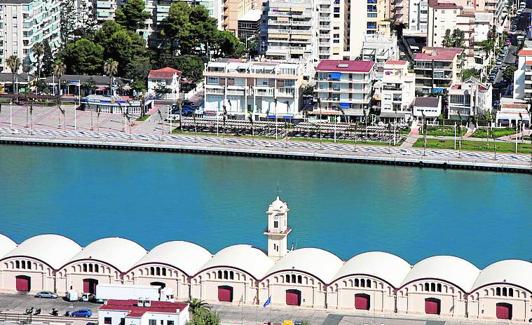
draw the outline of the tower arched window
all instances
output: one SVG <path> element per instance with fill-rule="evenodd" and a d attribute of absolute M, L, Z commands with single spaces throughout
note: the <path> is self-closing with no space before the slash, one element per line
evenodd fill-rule
<path fill-rule="evenodd" d="M 509 288 L 508 292 L 508 296 L 513 297 L 513 289 L 511 288 Z"/>
<path fill-rule="evenodd" d="M 503 288 L 502 289 L 502 296 L 507 296 L 507 288 L 505 287 Z"/>
<path fill-rule="evenodd" d="M 27 261 L 27 269 L 32 269 L 31 262 L 32 261 Z"/>
<path fill-rule="evenodd" d="M 300 275 L 298 275 L 298 283 L 300 284 L 304 283 L 302 281 L 302 276 Z"/>
<path fill-rule="evenodd" d="M 232 280 L 234 280 L 234 273 L 235 272 L 231 271 L 229 273 L 229 278 Z"/>
<path fill-rule="evenodd" d="M 220 270 L 218 270 L 218 279 L 222 279 L 222 271 Z"/>
<path fill-rule="evenodd" d="M 155 275 L 155 268 L 154 267 L 150 267 L 150 275 L 153 275 L 151 276 Z"/>
<path fill-rule="evenodd" d="M 89 264 L 88 266 L 89 272 L 93 272 L 93 264 Z"/>
<path fill-rule="evenodd" d="M 87 272 L 88 268 L 87 270 L 87 265 L 85 262 L 83 265 L 83 272 Z"/>
<path fill-rule="evenodd" d="M 442 286 L 439 282 L 439 284 L 437 284 L 437 290 L 438 292 L 442 292 Z"/>
<path fill-rule="evenodd" d="M 226 269 L 224 272 L 224 279 L 228 279 L 228 272 Z"/>
<path fill-rule="evenodd" d="M 366 281 L 366 287 L 371 288 L 371 281 L 372 280 L 368 279 Z"/>
<path fill-rule="evenodd" d="M 167 274 L 166 268 L 162 268 L 162 276 L 166 276 Z"/>
<path fill-rule="evenodd" d="M 286 275 L 285 277 L 285 281 L 286 283 L 290 283 L 290 275 Z"/>
<path fill-rule="evenodd" d="M 160 267 L 156 267 L 156 275 L 159 276 L 162 274 L 159 272 L 161 272 Z"/>
<path fill-rule="evenodd" d="M 430 291 L 429 284 L 430 283 L 425 283 L 424 286 L 424 291 Z"/>
<path fill-rule="evenodd" d="M 94 271 L 97 273 L 99 273 L 99 266 L 100 265 L 96 264 L 94 266 Z"/>
<path fill-rule="evenodd" d="M 498 287 L 496 289 L 496 296 L 501 296 L 501 289 L 502 288 Z"/>
<path fill-rule="evenodd" d="M 431 290 L 429 291 L 435 292 L 436 290 L 436 284 L 435 283 L 431 283 Z"/>
<path fill-rule="evenodd" d="M 21 262 L 21 268 L 24 269 L 26 268 L 26 263 L 23 259 Z"/>
<path fill-rule="evenodd" d="M 292 274 L 291 277 L 292 283 L 297 283 L 296 279 L 296 275 L 294 274 Z"/>
<path fill-rule="evenodd" d="M 359 279 L 355 279 L 354 281 L 354 285 L 355 287 L 359 287 Z"/>

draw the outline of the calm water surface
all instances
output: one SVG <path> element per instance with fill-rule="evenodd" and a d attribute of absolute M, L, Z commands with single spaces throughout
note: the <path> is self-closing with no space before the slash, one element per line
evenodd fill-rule
<path fill-rule="evenodd" d="M 481 268 L 497 260 L 509 258 L 532 259 L 532 214 L 531 209 L 532 177 L 525 175 L 365 165 L 156 153 L 88 150 L 78 149 L 0 146 L 0 232 L 19 242 L 30 236 L 42 233 L 61 233 L 84 245 L 98 238 L 109 236 L 118 236 L 132 239 L 148 249 L 166 240 L 186 240 L 195 242 L 214 252 L 228 245 L 239 243 L 250 243 L 263 248 L 267 247 L 262 232 L 266 224 L 265 210 L 278 191 L 290 208 L 289 221 L 294 230 L 288 240 L 297 247 L 319 247 L 330 251 L 345 259 L 367 250 L 384 250 L 401 256 L 412 263 L 430 255 L 449 254 L 467 258 Z"/>

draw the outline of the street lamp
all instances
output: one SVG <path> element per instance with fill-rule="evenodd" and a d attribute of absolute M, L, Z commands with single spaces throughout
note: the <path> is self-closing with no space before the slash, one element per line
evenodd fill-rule
<path fill-rule="evenodd" d="M 427 143 L 426 138 L 427 133 L 426 124 L 426 120 L 424 110 L 421 111 L 422 115 L 422 128 L 424 140 L 423 152 L 423 156 L 427 155 L 426 154 L 426 147 Z"/>
<path fill-rule="evenodd" d="M 277 141 L 278 137 L 278 133 L 277 118 L 277 98 L 274 98 L 274 112 L 275 118 L 274 116 L 275 120 L 275 138 Z"/>

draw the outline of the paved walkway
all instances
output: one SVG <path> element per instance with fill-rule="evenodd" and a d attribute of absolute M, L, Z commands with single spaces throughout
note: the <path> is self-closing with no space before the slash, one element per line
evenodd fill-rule
<path fill-rule="evenodd" d="M 419 127 L 416 120 L 414 120 L 412 124 L 411 129 L 409 134 L 405 140 L 401 145 L 400 147 L 403 148 L 412 148 L 415 142 L 418 140 L 419 136 Z"/>

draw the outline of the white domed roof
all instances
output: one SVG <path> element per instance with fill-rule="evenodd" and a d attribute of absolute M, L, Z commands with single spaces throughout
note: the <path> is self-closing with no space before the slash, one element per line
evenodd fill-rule
<path fill-rule="evenodd" d="M 212 259 L 207 262 L 201 269 L 203 270 L 214 267 L 221 266 L 228 266 L 243 270 L 250 274 L 256 279 L 261 279 L 272 266 L 273 262 L 264 252 L 250 245 L 241 244 L 230 246 L 221 250 L 214 255 Z"/>
<path fill-rule="evenodd" d="M 17 256 L 26 256 L 38 259 L 46 263 L 55 269 L 58 269 L 65 264 L 75 255 L 80 252 L 81 248 L 76 242 L 64 236 L 52 234 L 45 234 L 32 237 L 24 241 L 4 257 Z"/>
<path fill-rule="evenodd" d="M 473 289 L 476 289 L 483 286 L 494 283 L 507 283 L 517 285 L 527 289 L 527 290 L 532 291 L 532 263 L 521 260 L 503 260 L 490 265 L 481 271 L 474 284 Z"/>
<path fill-rule="evenodd" d="M 191 276 L 198 272 L 202 266 L 209 261 L 212 257 L 211 253 L 204 248 L 196 244 L 184 241 L 170 241 L 161 244 L 155 247 L 136 263 L 135 266 L 150 263 L 164 263 L 175 267 L 181 270 Z"/>
<path fill-rule="evenodd" d="M 334 280 L 354 274 L 365 274 L 379 278 L 387 282 L 397 289 L 399 287 L 411 269 L 411 265 L 401 258 L 395 255 L 384 252 L 366 252 L 355 256 L 346 262 L 336 275 Z"/>
<path fill-rule="evenodd" d="M 277 262 L 275 264 L 268 274 L 272 274 L 284 270 L 298 270 L 306 272 L 316 277 L 325 283 L 330 283 L 333 279 L 335 275 L 343 265 L 343 261 L 333 254 L 325 250 L 314 248 L 302 248 L 290 252 Z"/>
<path fill-rule="evenodd" d="M 275 200 L 271 203 L 268 210 L 270 211 L 275 210 L 286 210 L 287 208 L 287 204 L 280 199 L 278 195 Z"/>
<path fill-rule="evenodd" d="M 0 258 L 1 258 L 5 255 L 11 251 L 17 246 L 15 242 L 6 236 L 4 235 L 0 234 Z"/>
<path fill-rule="evenodd" d="M 70 260 L 73 261 L 84 259 L 90 259 L 99 260 L 109 264 L 117 268 L 119 271 L 124 272 L 128 270 L 139 260 L 147 254 L 146 250 L 136 243 L 130 240 L 116 237 L 112 238 L 105 238 L 94 241 L 87 246 L 73 258 Z"/>
<path fill-rule="evenodd" d="M 408 283 L 419 279 L 430 278 L 444 280 L 457 286 L 466 292 L 470 291 L 475 281 L 479 274 L 479 269 L 471 263 L 463 259 L 452 256 L 434 256 L 425 259 L 415 264 L 402 283 L 403 286 Z"/>

